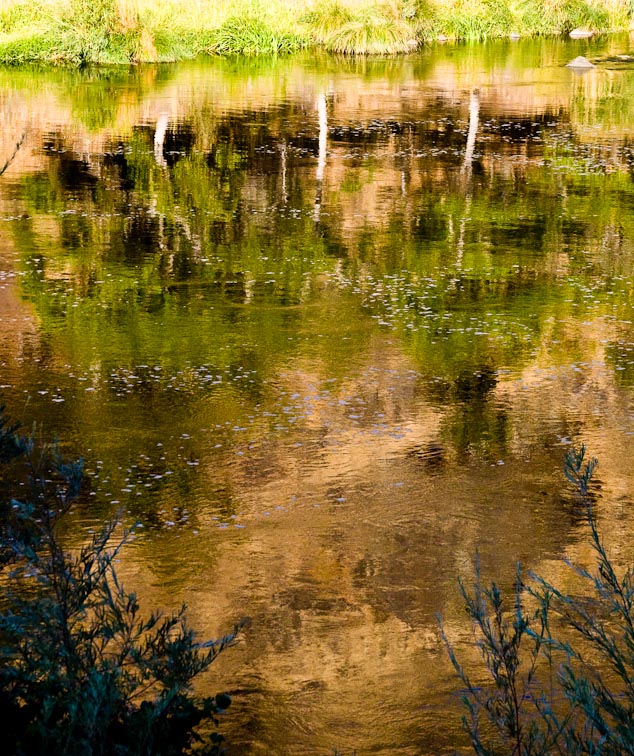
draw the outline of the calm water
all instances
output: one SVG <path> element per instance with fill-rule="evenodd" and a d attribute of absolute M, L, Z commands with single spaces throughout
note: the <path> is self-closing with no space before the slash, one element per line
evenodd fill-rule
<path fill-rule="evenodd" d="M 193 625 L 210 638 L 246 614 L 253 620 L 240 645 L 225 654 L 204 686 L 237 693 L 224 727 L 234 754 L 448 754 L 463 743 L 457 687 L 441 644 L 435 615 L 440 611 L 463 659 L 473 657 L 455 578 L 469 575 L 476 547 L 486 572 L 509 584 L 517 559 L 564 585 L 570 578 L 560 558 L 587 559 L 588 549 L 560 468 L 567 446 L 583 441 L 600 460 L 600 521 L 616 559 L 634 559 L 631 493 L 634 489 L 634 68 L 617 56 L 632 53 L 632 39 L 615 37 L 591 42 L 540 41 L 436 48 L 405 58 L 375 61 L 304 57 L 274 61 L 208 61 L 172 66 L 91 71 L 0 70 L 0 251 L 0 389 L 12 415 L 48 438 L 58 435 L 68 456 L 86 456 L 92 491 L 74 515 L 78 539 L 117 509 L 141 525 L 120 566 L 128 586 L 138 588 L 146 604 L 173 608 L 186 601 Z M 599 61 L 598 68 L 580 76 L 563 65 L 580 53 Z"/>

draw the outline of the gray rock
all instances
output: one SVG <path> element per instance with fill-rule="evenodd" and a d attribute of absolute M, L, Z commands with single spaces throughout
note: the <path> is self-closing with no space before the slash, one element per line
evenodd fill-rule
<path fill-rule="evenodd" d="M 587 69 L 593 68 L 597 67 L 586 58 L 582 56 L 578 56 L 567 64 L 566 67 L 570 68 L 579 69 Z"/>
<path fill-rule="evenodd" d="M 581 28 L 577 28 L 572 30 L 569 34 L 570 38 L 575 39 L 581 39 L 588 38 L 592 37 L 594 33 L 592 30 Z"/>

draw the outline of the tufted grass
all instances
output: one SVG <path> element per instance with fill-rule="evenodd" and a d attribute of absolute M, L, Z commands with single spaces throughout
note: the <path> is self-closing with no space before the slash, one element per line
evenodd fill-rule
<path fill-rule="evenodd" d="M 348 55 L 385 55 L 407 52 L 421 44 L 441 38 L 473 40 L 507 36 L 514 33 L 524 36 L 568 33 L 578 27 L 600 32 L 630 29 L 634 19 L 634 1 L 626 0 L 269 0 L 81 0 L 0 0 L 0 62 L 18 64 L 36 61 L 69 64 L 161 62 L 195 57 L 201 54 L 232 55 L 287 54 L 309 45 Z"/>

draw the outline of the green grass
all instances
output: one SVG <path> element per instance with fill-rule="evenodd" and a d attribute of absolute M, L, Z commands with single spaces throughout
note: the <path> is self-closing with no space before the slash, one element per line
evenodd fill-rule
<path fill-rule="evenodd" d="M 577 28 L 583 28 L 601 31 L 608 31 L 618 24 L 617 20 L 612 18 L 606 9 L 582 0 L 559 0 L 552 2 L 545 0 L 521 0 L 517 7 L 517 28 L 522 32 L 528 34 L 550 35 L 565 34 Z"/>
<path fill-rule="evenodd" d="M 564 34 L 579 26 L 601 32 L 629 29 L 634 19 L 634 3 L 623 0 L 382 0 L 269 0 L 165 0 L 154 2 L 147 0 L 0 0 L 0 62 L 18 64 L 32 61 L 63 62 L 72 64 L 150 62 L 185 59 L 205 53 L 219 55 L 276 55 L 290 53 L 311 44 L 332 52 L 353 55 L 382 55 L 408 52 L 418 45 L 441 37 L 469 40 L 508 36 L 512 33 L 531 35 Z"/>
<path fill-rule="evenodd" d="M 469 40 L 481 40 L 489 38 L 507 36 L 514 31 L 516 24 L 507 0 L 482 0 L 482 2 L 472 2 L 468 0 L 462 0 L 449 10 L 445 11 L 439 15 L 433 28 L 441 34 L 450 38 Z"/>
<path fill-rule="evenodd" d="M 59 42 L 52 33 L 35 29 L 30 32 L 15 33 L 4 35 L 0 42 L 0 63 L 15 65 L 40 62 L 55 62 L 58 58 Z"/>
<path fill-rule="evenodd" d="M 305 46 L 307 41 L 304 36 L 283 30 L 275 29 L 271 22 L 259 17 L 234 16 L 226 20 L 220 28 L 211 33 L 211 43 L 207 48 L 207 52 L 220 55 L 240 54 L 249 56 L 258 55 L 274 55 L 294 52 Z"/>
<path fill-rule="evenodd" d="M 306 15 L 304 20 L 314 41 L 332 52 L 354 55 L 377 54 L 381 55 L 407 52 L 417 46 L 416 33 L 411 23 L 393 6 L 388 4 L 364 7 L 354 10 L 335 1 L 328 0 Z"/>

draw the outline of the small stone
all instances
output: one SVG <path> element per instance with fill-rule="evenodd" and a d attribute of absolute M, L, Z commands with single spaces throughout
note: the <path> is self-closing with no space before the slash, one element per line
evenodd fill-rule
<path fill-rule="evenodd" d="M 591 30 L 581 28 L 577 28 L 572 30 L 569 34 L 570 38 L 575 39 L 581 39 L 588 38 L 593 36 L 594 32 Z"/>
<path fill-rule="evenodd" d="M 596 66 L 583 56 L 578 56 L 567 64 L 566 67 L 570 68 L 581 69 L 586 69 L 595 68 Z"/>

